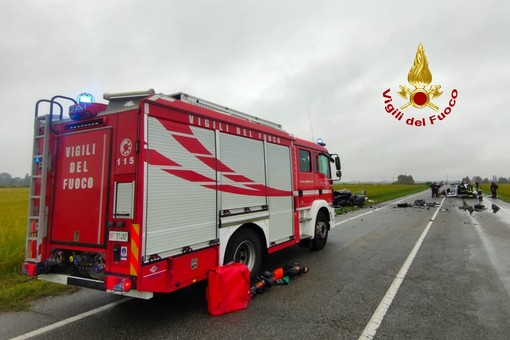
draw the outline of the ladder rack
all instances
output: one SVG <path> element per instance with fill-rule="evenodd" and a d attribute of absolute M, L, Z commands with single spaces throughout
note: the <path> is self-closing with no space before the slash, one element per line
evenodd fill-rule
<path fill-rule="evenodd" d="M 189 103 L 195 105 L 230 115 L 231 116 L 239 118 L 258 124 L 277 129 L 282 130 L 282 125 L 261 118 L 238 111 L 197 97 L 181 92 L 170 95 L 169 97 Z"/>

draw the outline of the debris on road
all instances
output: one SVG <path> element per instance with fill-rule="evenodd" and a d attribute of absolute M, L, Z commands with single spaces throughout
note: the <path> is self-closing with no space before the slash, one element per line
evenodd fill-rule
<path fill-rule="evenodd" d="M 475 204 L 474 207 L 475 211 L 480 212 L 486 209 L 484 205 L 480 204 Z"/>
<path fill-rule="evenodd" d="M 493 212 L 493 213 L 497 213 L 500 209 L 500 207 L 494 204 L 493 203 L 491 207 Z"/>
<path fill-rule="evenodd" d="M 468 213 L 477 212 L 482 212 L 486 210 L 487 208 L 482 204 L 476 204 L 472 206 L 468 204 L 467 204 L 465 200 L 463 200 L 463 205 L 458 208 L 461 209 L 470 212 Z M 495 213 L 494 208 L 494 203 L 492 208 L 494 213 Z M 499 210 L 499 207 L 497 207 L 496 211 Z"/>
<path fill-rule="evenodd" d="M 474 207 L 468 204 L 463 200 L 463 205 L 458 207 L 460 208 L 458 209 L 461 209 L 469 212 L 470 214 L 475 210 Z"/>
<path fill-rule="evenodd" d="M 418 207 L 423 207 L 430 208 L 435 207 L 441 205 L 437 202 L 426 202 L 424 199 L 414 200 L 414 204 L 406 203 L 400 203 L 395 206 L 399 208 Z M 482 212 L 488 209 L 484 205 L 479 203 L 474 205 L 470 205 L 463 199 L 463 205 L 458 208 L 469 212 L 470 214 L 474 212 Z M 496 204 L 492 204 L 491 208 L 494 214 L 501 209 Z M 443 209 L 441 212 L 448 211 Z"/>
<path fill-rule="evenodd" d="M 439 206 L 439 203 L 437 202 L 426 202 L 425 200 L 421 199 L 414 201 L 414 204 L 406 203 L 401 203 L 397 204 L 397 208 L 418 207 L 427 207 L 427 208 Z"/>

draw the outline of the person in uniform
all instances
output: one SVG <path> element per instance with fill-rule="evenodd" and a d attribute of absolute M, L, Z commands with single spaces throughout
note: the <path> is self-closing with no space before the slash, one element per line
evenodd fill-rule
<path fill-rule="evenodd" d="M 495 182 L 491 182 L 490 190 L 491 192 L 492 198 L 497 198 L 497 190 L 499 187 Z"/>

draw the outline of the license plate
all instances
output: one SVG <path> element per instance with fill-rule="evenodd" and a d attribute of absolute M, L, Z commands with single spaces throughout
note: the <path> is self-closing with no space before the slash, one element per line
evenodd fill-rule
<path fill-rule="evenodd" d="M 128 242 L 128 232 L 112 231 L 110 231 L 109 234 L 109 241 Z"/>

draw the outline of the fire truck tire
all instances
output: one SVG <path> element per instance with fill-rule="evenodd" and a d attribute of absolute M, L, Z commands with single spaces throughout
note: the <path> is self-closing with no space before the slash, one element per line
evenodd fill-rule
<path fill-rule="evenodd" d="M 262 263 L 263 257 L 262 247 L 260 239 L 256 232 L 250 229 L 245 228 L 239 230 L 231 237 L 226 250 L 224 258 L 224 264 L 232 262 L 244 263 L 250 270 L 253 277 L 259 274 Z"/>
<path fill-rule="evenodd" d="M 262 265 L 262 260 L 263 256 L 262 251 L 262 245 L 256 232 L 250 229 L 245 228 L 239 230 L 233 235 L 228 244 L 223 263 L 224 264 L 231 262 L 238 262 L 246 265 L 250 271 L 254 278 L 259 272 Z"/>
<path fill-rule="evenodd" d="M 315 227 L 314 238 L 312 242 L 312 250 L 318 250 L 323 249 L 327 242 L 329 225 L 329 222 L 326 216 L 323 212 L 319 212 L 316 219 L 316 223 Z"/>

